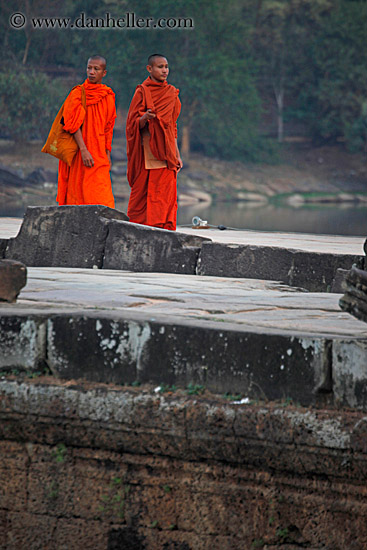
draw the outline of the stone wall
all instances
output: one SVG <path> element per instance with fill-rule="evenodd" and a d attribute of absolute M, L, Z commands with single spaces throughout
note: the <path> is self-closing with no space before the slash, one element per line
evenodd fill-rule
<path fill-rule="evenodd" d="M 314 292 L 341 292 L 338 271 L 349 270 L 354 263 L 364 268 L 364 259 L 362 255 L 342 254 L 327 254 L 277 247 L 217 243 L 208 238 L 144 226 L 128 222 L 126 214 L 97 204 L 80 206 L 28 207 L 19 233 L 14 239 L 0 239 L 0 258 L 22 261 L 27 267 L 70 267 L 114 269 L 141 272 L 152 272 L 175 273 L 273 280 Z"/>
<path fill-rule="evenodd" d="M 214 395 L 189 395 L 183 390 L 170 394 L 155 392 L 151 387 L 131 388 L 71 380 L 63 383 L 51 377 L 19 380 L 4 376 L 0 383 L 0 545 L 1 550 L 68 549 L 190 550 L 291 549 L 364 550 L 367 546 L 367 490 L 365 482 L 367 471 L 367 418 L 360 412 L 307 409 L 283 403 L 236 404 Z"/>

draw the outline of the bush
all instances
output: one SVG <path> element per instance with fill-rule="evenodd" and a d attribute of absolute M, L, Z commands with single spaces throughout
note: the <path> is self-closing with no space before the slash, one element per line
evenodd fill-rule
<path fill-rule="evenodd" d="M 33 138 L 46 139 L 52 123 L 68 91 L 57 82 L 50 80 L 45 74 L 30 70 L 26 71 L 22 68 L 18 70 L 13 68 L 0 71 L 0 134 L 18 142 L 24 142 Z"/>

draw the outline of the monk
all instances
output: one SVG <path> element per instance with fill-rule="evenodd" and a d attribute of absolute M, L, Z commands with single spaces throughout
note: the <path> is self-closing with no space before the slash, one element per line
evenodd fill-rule
<path fill-rule="evenodd" d="M 115 95 L 111 88 L 101 83 L 106 73 L 106 58 L 96 55 L 88 59 L 87 68 L 87 78 L 83 84 L 86 96 L 86 111 L 82 105 L 81 87 L 77 87 L 71 91 L 64 104 L 64 129 L 72 134 L 79 147 L 70 167 L 64 161 L 59 161 L 58 190 L 56 201 L 61 205 L 73 205 L 96 204 L 103 205 L 114 208 L 115 204 L 113 195 L 110 175 L 111 163 L 111 148 L 114 124 L 116 116 L 115 101 Z"/>
<path fill-rule="evenodd" d="M 177 119 L 180 113 L 181 105 L 178 95 L 180 91 L 167 83 L 169 69 L 166 57 L 160 54 L 153 54 L 148 59 L 147 71 L 149 75 L 145 81 L 137 87 L 129 108 L 126 126 L 128 166 L 127 171 L 127 177 L 131 190 L 127 213 L 129 217 L 130 222 L 172 230 L 176 230 L 177 208 L 177 174 L 183 166 L 177 143 Z"/>

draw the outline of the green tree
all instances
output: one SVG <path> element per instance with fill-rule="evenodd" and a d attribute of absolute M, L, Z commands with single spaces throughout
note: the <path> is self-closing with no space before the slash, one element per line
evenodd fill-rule
<path fill-rule="evenodd" d="M 20 66 L 18 69 L 10 69 L 0 72 L 0 132 L 18 142 L 26 141 L 32 138 L 45 138 L 50 128 L 51 124 L 59 109 L 62 101 L 66 94 L 66 90 L 57 83 L 50 81 L 45 75 L 32 71 L 23 71 Z"/>
<path fill-rule="evenodd" d="M 338 138 L 345 138 L 348 148 L 355 150 L 367 150 L 367 55 L 365 46 L 367 39 L 367 3 L 360 1 L 351 1 L 341 0 L 336 3 L 334 10 L 324 22 L 324 24 L 312 38 L 308 53 L 308 60 L 314 70 L 308 72 L 308 82 L 301 84 L 297 104 L 299 117 L 308 121 L 312 137 L 316 140 L 323 140 L 334 141 Z"/>
<path fill-rule="evenodd" d="M 303 73 L 305 64 L 305 59 L 310 37 L 323 22 L 324 18 L 329 14 L 333 4 L 332 0 L 257 0 L 257 15 L 253 41 L 255 52 L 261 66 L 261 84 L 264 90 L 271 91 L 274 95 L 277 113 L 277 133 L 278 141 L 282 143 L 284 136 L 284 122 L 285 100 L 293 97 L 295 84 L 299 79 L 299 75 Z M 307 63 L 310 59 L 307 55 Z M 311 71 L 313 65 L 311 61 Z"/>
<path fill-rule="evenodd" d="M 244 8 L 250 13 L 249 3 L 242 0 L 229 0 L 224 6 L 222 0 L 161 0 L 153 4 L 147 0 L 142 0 L 135 12 L 137 16 L 149 16 L 155 18 L 185 18 L 192 21 L 193 27 L 187 22 L 186 26 L 170 29 L 115 30 L 111 29 L 89 34 L 88 41 L 94 36 L 96 48 L 109 58 L 109 82 L 117 93 L 120 105 L 127 109 L 135 88 L 147 75 L 145 67 L 149 53 L 161 53 L 167 56 L 171 67 L 170 81 L 179 88 L 182 102 L 182 110 L 179 120 L 181 151 L 187 160 L 192 145 L 205 153 L 228 157 L 253 158 L 263 145 L 258 135 L 258 124 L 261 107 L 255 84 L 256 80 L 255 68 L 251 58 L 250 38 L 251 24 L 243 15 Z M 96 9 L 95 14 L 103 14 L 107 10 L 114 16 L 121 15 L 121 3 L 117 0 L 107 0 Z M 130 6 L 127 11 L 134 11 L 134 7 Z"/>

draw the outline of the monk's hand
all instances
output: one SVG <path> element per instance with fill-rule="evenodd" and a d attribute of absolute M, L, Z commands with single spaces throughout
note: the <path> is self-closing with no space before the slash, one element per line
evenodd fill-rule
<path fill-rule="evenodd" d="M 178 153 L 177 160 L 177 172 L 179 172 L 183 167 L 183 162 L 180 155 Z"/>
<path fill-rule="evenodd" d="M 150 120 L 156 117 L 156 114 L 151 110 L 153 109 L 147 109 L 146 113 L 145 114 L 147 120 Z"/>
<path fill-rule="evenodd" d="M 84 166 L 89 167 L 93 167 L 94 165 L 94 160 L 88 149 L 81 149 L 81 155 Z"/>
<path fill-rule="evenodd" d="M 146 122 L 150 120 L 155 118 L 156 116 L 154 112 L 150 109 L 146 109 L 148 110 L 144 113 L 143 118 L 145 118 L 145 122 Z"/>

